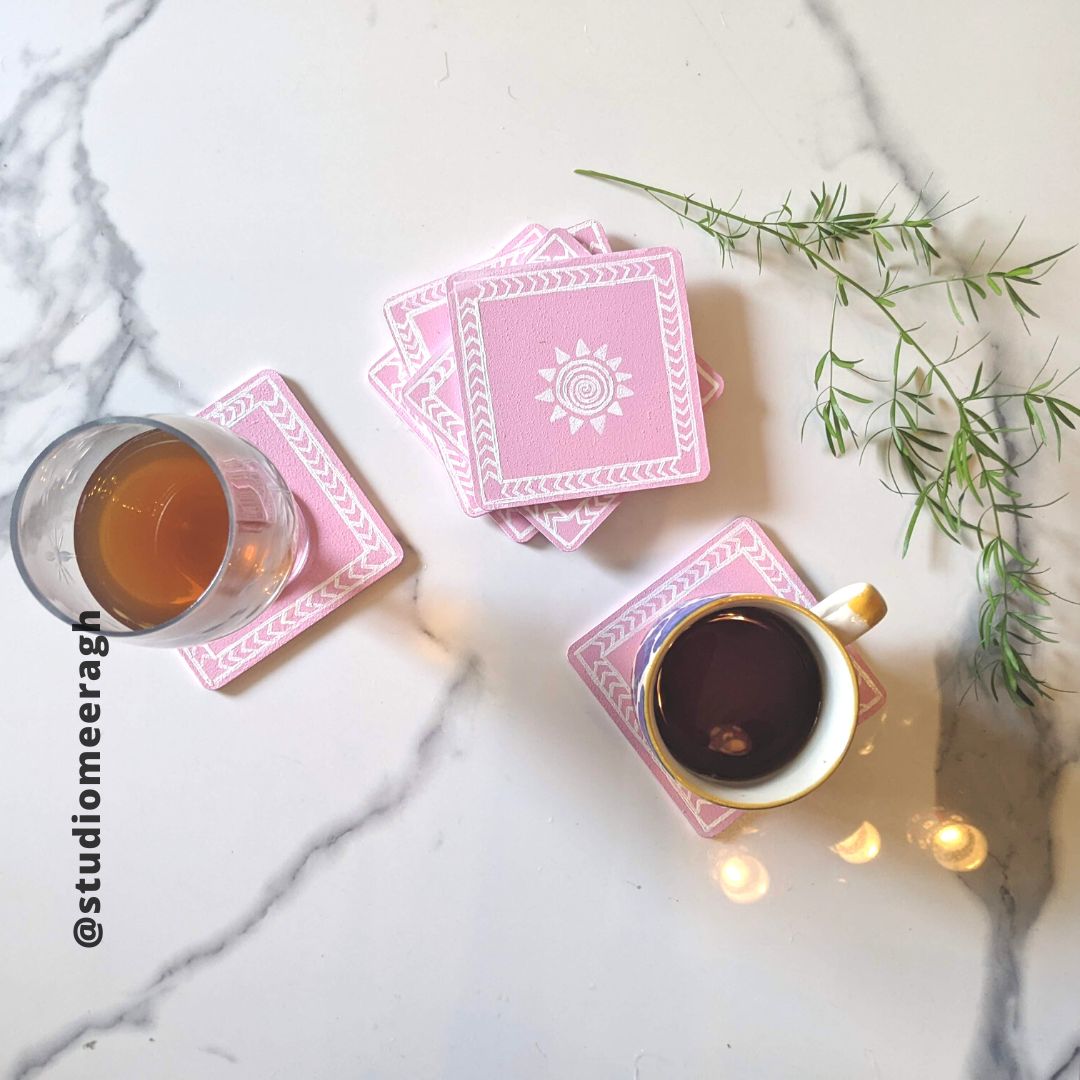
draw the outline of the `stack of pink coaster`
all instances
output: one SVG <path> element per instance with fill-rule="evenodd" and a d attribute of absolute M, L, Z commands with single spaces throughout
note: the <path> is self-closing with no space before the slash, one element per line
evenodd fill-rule
<path fill-rule="evenodd" d="M 594 221 L 566 229 L 525 228 L 488 261 L 393 296 L 384 309 L 396 346 L 373 364 L 368 378 L 397 415 L 441 458 L 460 506 L 470 516 L 489 515 L 512 540 L 525 543 L 539 532 L 560 550 L 575 550 L 616 508 L 625 492 L 702 481 L 710 469 L 701 408 L 722 392 L 722 379 L 694 354 L 680 255 L 670 247 L 613 252 L 603 228 Z"/>

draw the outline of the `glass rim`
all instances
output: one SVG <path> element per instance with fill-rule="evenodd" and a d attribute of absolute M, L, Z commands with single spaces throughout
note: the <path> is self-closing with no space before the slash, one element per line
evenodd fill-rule
<path fill-rule="evenodd" d="M 137 416 L 120 415 L 97 418 L 75 426 L 55 438 L 35 457 L 22 476 L 13 499 L 9 529 L 10 546 L 16 567 L 24 583 L 35 598 L 43 607 L 67 625 L 71 626 L 71 616 L 63 612 L 42 594 L 30 574 L 23 559 L 18 538 L 18 524 L 30 478 L 41 463 L 57 448 L 74 436 L 90 429 L 119 424 L 136 424 L 151 430 L 160 430 L 179 439 L 196 451 L 211 468 L 223 492 L 228 514 L 228 533 L 224 555 L 214 576 L 197 598 L 181 612 L 154 626 L 140 629 L 94 631 L 110 637 L 127 639 L 147 636 L 175 626 L 199 607 L 224 575 L 235 538 L 235 516 L 233 502 L 223 473 L 209 454 L 189 435 L 168 423 L 162 416 Z M 183 416 L 184 420 L 202 420 L 202 418 Z"/>

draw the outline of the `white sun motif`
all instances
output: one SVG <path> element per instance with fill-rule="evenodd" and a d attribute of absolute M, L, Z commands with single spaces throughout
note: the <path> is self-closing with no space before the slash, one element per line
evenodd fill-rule
<path fill-rule="evenodd" d="M 624 413 L 619 400 L 633 396 L 633 391 L 625 384 L 632 379 L 631 373 L 618 370 L 623 361 L 621 357 L 609 358 L 607 343 L 592 351 L 583 340 L 578 339 L 573 356 L 556 347 L 556 367 L 539 369 L 539 374 L 549 385 L 535 396 L 536 400 L 554 405 L 549 420 L 553 423 L 567 417 L 570 432 L 575 435 L 587 421 L 598 434 L 603 434 L 608 416 L 620 416 Z"/>

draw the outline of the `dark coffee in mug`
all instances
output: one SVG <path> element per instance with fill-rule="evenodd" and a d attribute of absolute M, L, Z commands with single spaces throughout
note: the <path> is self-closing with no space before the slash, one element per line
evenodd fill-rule
<path fill-rule="evenodd" d="M 721 781 L 760 779 L 792 761 L 805 746 L 815 728 L 822 701 L 822 678 L 815 655 L 799 631 L 783 616 L 759 607 L 729 608 L 695 622 L 678 636 L 660 663 L 655 700 L 658 732 L 673 756 L 686 768 Z"/>

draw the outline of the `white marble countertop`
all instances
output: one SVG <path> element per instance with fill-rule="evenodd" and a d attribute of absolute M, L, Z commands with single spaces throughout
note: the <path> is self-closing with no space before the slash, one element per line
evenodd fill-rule
<path fill-rule="evenodd" d="M 1028 713 L 939 690 L 939 676 L 968 654 L 975 601 L 973 558 L 923 532 L 905 562 L 898 557 L 906 506 L 880 486 L 874 465 L 831 461 L 816 438 L 798 441 L 829 306 L 827 283 L 791 266 L 721 268 L 715 249 L 644 198 L 574 176 L 573 167 L 595 167 L 766 208 L 787 191 L 843 178 L 864 199 L 931 183 L 979 200 L 953 238 L 1005 237 L 1028 214 L 1020 250 L 1039 253 L 1078 239 L 1080 9 L 1074 4 L 705 3 L 278 2 L 39 0 L 0 13 L 0 499 L 5 509 L 25 465 L 50 437 L 95 414 L 194 409 L 264 365 L 289 377 L 411 552 L 403 567 L 224 693 L 204 692 L 175 655 L 118 646 L 108 658 L 103 745 L 103 944 L 89 951 L 72 942 L 77 858 L 67 825 L 78 783 L 73 636 L 34 605 L 5 553 L 0 564 L 4 851 L 0 869 L 0 1067 L 9 1078 L 698 1078 L 1074 1078 L 1080 1075 L 1080 860 L 1077 704 L 1067 697 Z M 526 221 L 565 223 L 597 216 L 621 246 L 676 243 L 685 254 L 697 348 L 726 375 L 727 393 L 708 421 L 714 471 L 706 484 L 635 495 L 578 554 L 511 544 L 492 527 L 460 514 L 436 463 L 369 390 L 363 373 L 389 342 L 380 304 L 395 291 L 487 254 Z M 889 710 L 860 729 L 854 752 L 823 789 L 790 808 L 755 815 L 716 842 L 694 836 L 566 664 L 567 643 L 738 514 L 756 516 L 816 590 L 869 578 L 889 597 L 891 614 L 864 650 L 890 690 Z M 1078 362 L 1080 258 L 1057 269 L 1029 338 L 1010 318 L 990 323 L 1000 365 L 1029 364 L 1059 335 L 1064 367 Z M 990 855 L 977 872 L 950 873 L 911 839 L 912 822 L 935 811 L 962 814 L 986 836 Z M 1074 597 L 1076 508 L 1066 501 L 1040 517 L 1038 549 Z M 1047 652 L 1044 668 L 1076 688 L 1080 616 L 1062 609 L 1064 644 Z M 755 903 L 731 903 L 720 871 L 732 856 L 769 876 Z M 850 865 L 832 848 L 866 821 L 880 834 L 878 857 Z M 1046 455 L 1038 496 L 1080 484 L 1076 439 L 1061 469 Z M 859 350 L 892 349 L 870 322 Z"/>

